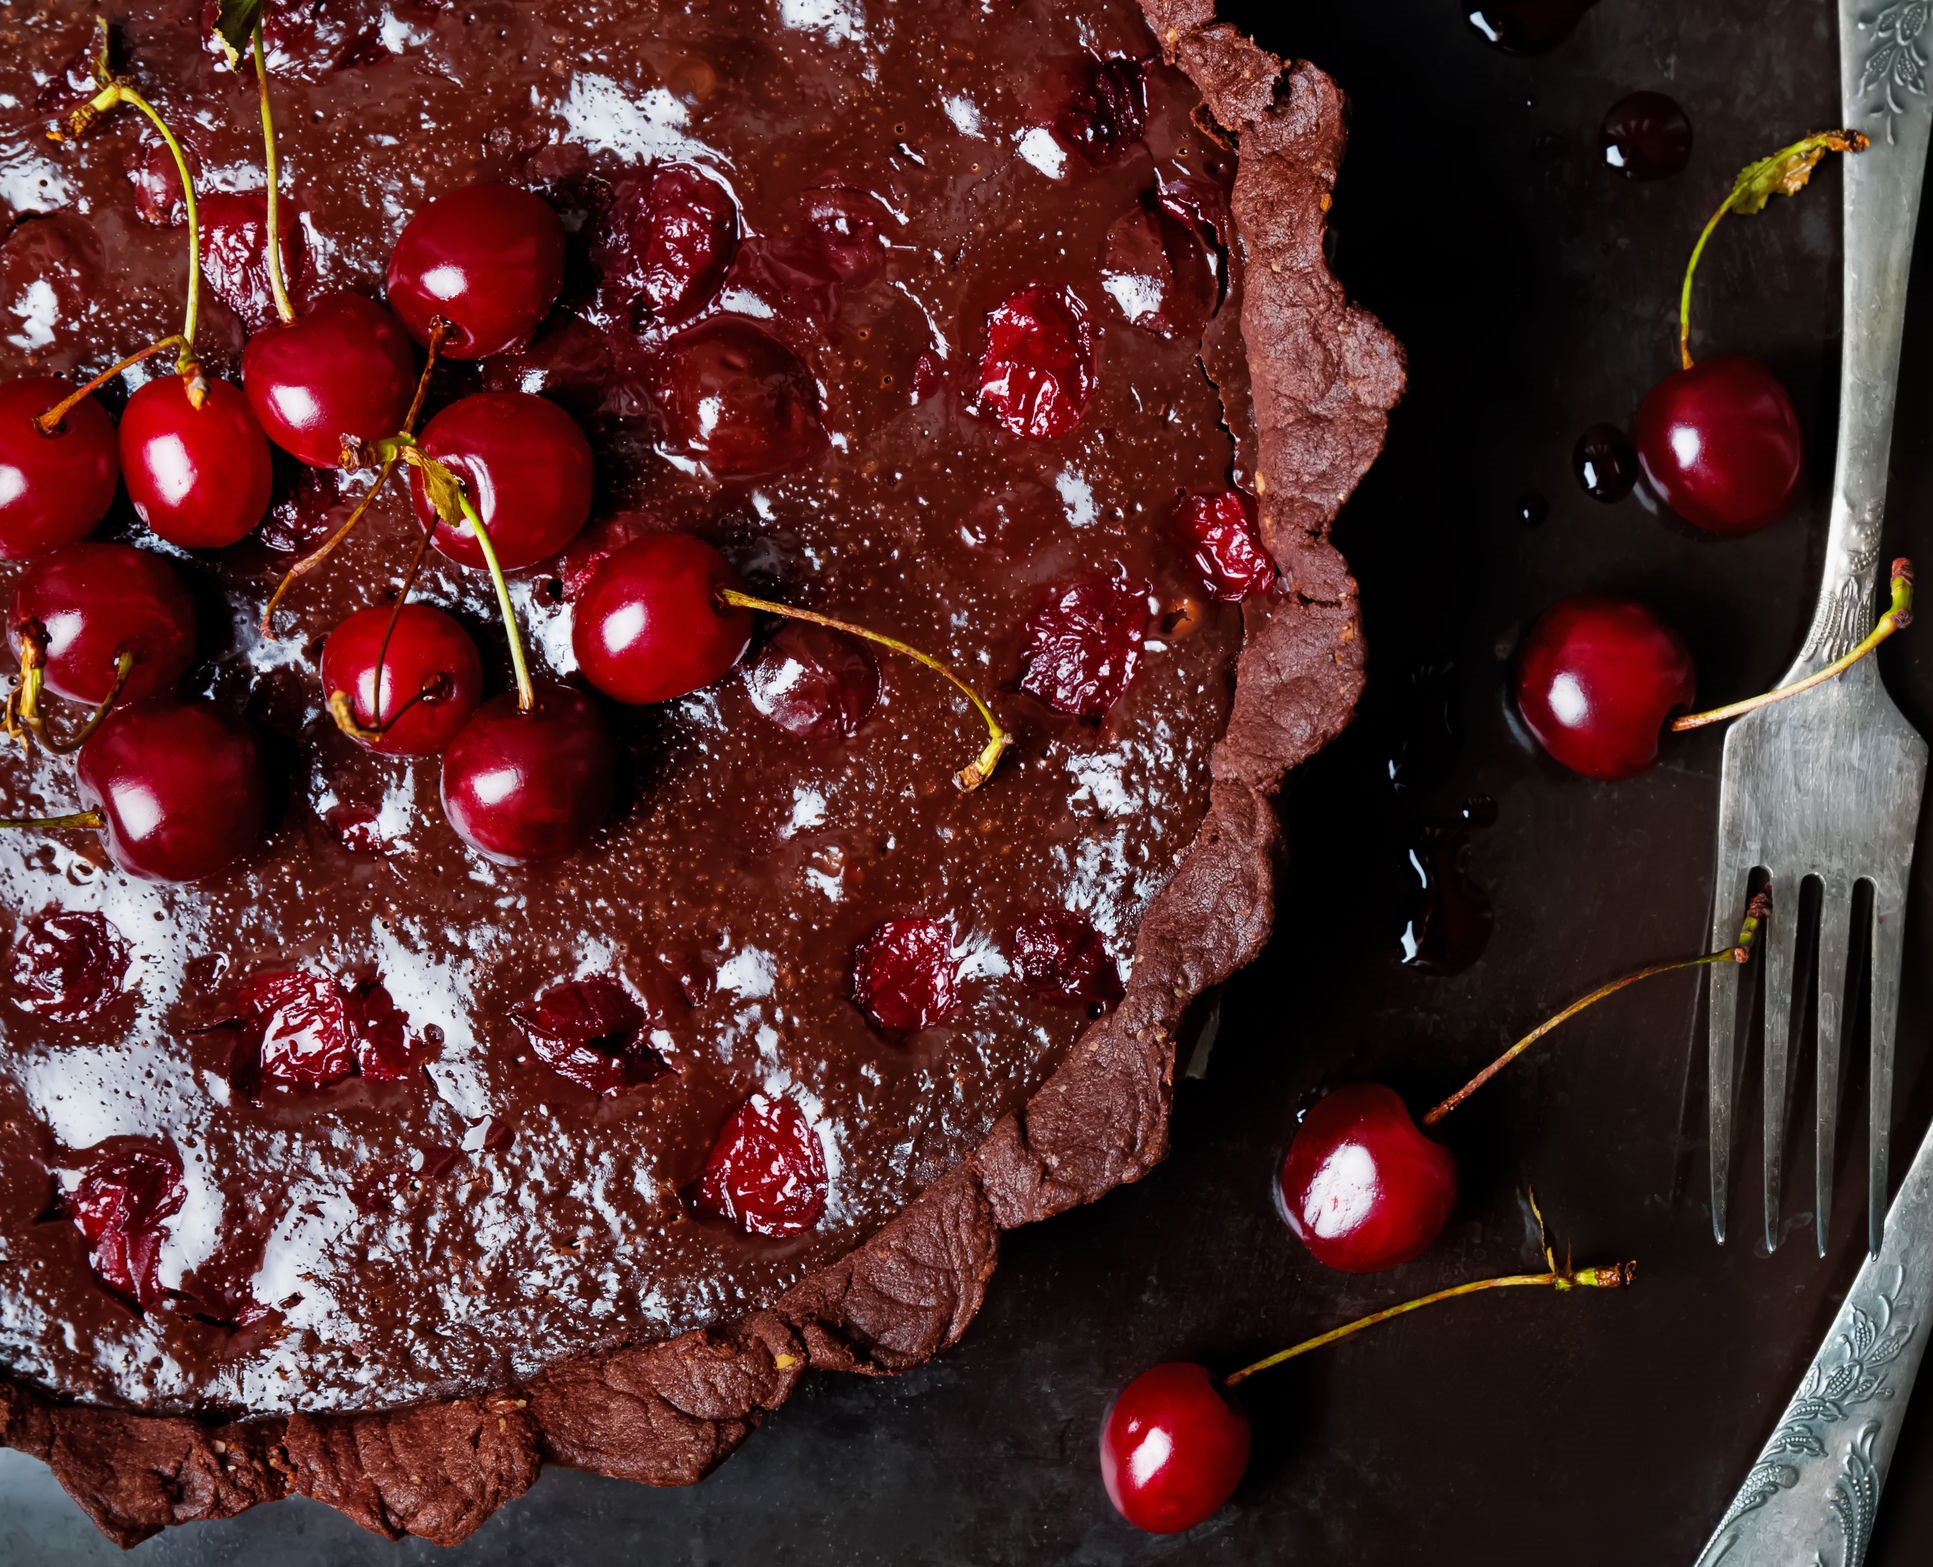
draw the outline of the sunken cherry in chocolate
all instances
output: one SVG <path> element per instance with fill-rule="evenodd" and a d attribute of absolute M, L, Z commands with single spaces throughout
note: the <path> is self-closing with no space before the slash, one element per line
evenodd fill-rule
<path fill-rule="evenodd" d="M 1138 668 L 1148 618 L 1149 584 L 1143 579 L 1121 574 L 1087 578 L 1061 589 L 1027 621 L 1020 688 L 1062 712 L 1088 718 L 1101 718 L 1122 696 Z"/>
<path fill-rule="evenodd" d="M 663 1076 L 671 1068 L 652 1043 L 652 1019 L 636 996 L 608 975 L 556 984 L 512 1012 L 540 1061 L 564 1078 L 600 1096 L 613 1097 Z"/>
<path fill-rule="evenodd" d="M 788 1096 L 755 1094 L 734 1111 L 721 1129 L 689 1198 L 692 1207 L 704 1216 L 727 1221 L 750 1234 L 776 1238 L 795 1236 L 813 1228 L 824 1211 L 828 1175 L 819 1135 L 797 1103 Z"/>
<path fill-rule="evenodd" d="M 261 428 L 273 442 L 312 467 L 335 468 L 341 464 L 344 444 L 377 441 L 399 430 L 410 408 L 417 380 L 415 350 L 402 324 L 386 309 L 356 294 L 341 292 L 326 295 L 290 325 L 271 325 L 250 338 L 243 357 L 243 387 Z"/>
<path fill-rule="evenodd" d="M 693 316 L 717 295 L 738 245 L 739 229 L 737 206 L 731 191 L 715 176 L 689 163 L 662 163 L 617 181 L 592 254 L 603 296 L 611 308 L 633 325 L 677 325 Z"/>
<path fill-rule="evenodd" d="M 524 712 L 509 692 L 482 704 L 446 750 L 440 775 L 443 812 L 458 835 L 484 856 L 505 864 L 562 856 L 582 846 L 608 815 L 615 795 L 616 755 L 607 726 L 593 699 L 553 681 L 536 683 L 534 707 Z"/>
<path fill-rule="evenodd" d="M 1211 1517 L 1231 1496 L 1245 1473 L 1252 1447 L 1249 1420 L 1229 1402 L 1206 1367 L 1185 1361 L 1156 1365 L 1135 1378 L 1119 1394 L 1104 1418 L 1100 1440 L 1100 1462 L 1106 1494 L 1122 1517 L 1142 1531 L 1171 1535 L 1191 1529 Z"/>
<path fill-rule="evenodd" d="M 1790 397 L 1778 379 L 1760 362 L 1744 356 L 1721 356 L 1701 361 L 1658 382 L 1640 405 L 1633 434 L 1645 479 L 1676 515 L 1703 529 L 1727 535 L 1750 532 L 1785 513 L 1804 473 L 1802 435 Z"/>
<path fill-rule="evenodd" d="M 51 908 L 20 922 L 9 950 L 7 995 L 22 1010 L 66 1023 L 83 1022 L 98 1015 L 122 996 L 130 959 L 128 945 L 117 928 L 98 911 Z"/>
<path fill-rule="evenodd" d="M 958 1007 L 958 964 L 952 932 L 943 923 L 927 918 L 906 918 L 886 921 L 862 942 L 854 955 L 853 998 L 872 1026 L 890 1034 L 911 1034 L 946 1021 Z"/>
<path fill-rule="evenodd" d="M 159 1279 L 160 1255 L 169 1220 L 182 1209 L 186 1196 L 181 1156 L 166 1139 L 119 1139 L 97 1152 L 63 1202 L 89 1248 L 88 1261 L 100 1283 L 144 1310 L 158 1303 L 165 1293 Z"/>
<path fill-rule="evenodd" d="M 333 705 L 338 692 L 347 697 L 357 743 L 384 755 L 423 756 L 441 754 L 465 725 L 481 700 L 482 671 L 479 651 L 469 633 L 449 614 L 425 604 L 407 603 L 399 613 L 391 606 L 370 606 L 347 618 L 327 637 L 320 662 L 324 695 Z"/>
<path fill-rule="evenodd" d="M 1657 760 L 1660 732 L 1675 712 L 1689 709 L 1695 696 L 1695 671 L 1683 641 L 1644 605 L 1629 598 L 1584 594 L 1557 602 L 1533 625 L 1520 655 L 1516 684 L 1517 709 L 1541 746 L 1559 763 L 1587 777 L 1610 780 L 1635 776 Z"/>
<path fill-rule="evenodd" d="M 860 642 L 849 635 L 807 622 L 788 621 L 766 642 L 743 675 L 754 708 L 785 730 L 801 738 L 829 741 L 850 740 L 877 705 L 880 687 L 880 669 Z"/>
<path fill-rule="evenodd" d="M 1051 439 L 1068 433 L 1080 424 L 1096 382 L 1094 329 L 1090 312 L 1077 294 L 1065 286 L 1032 285 L 1016 292 L 987 314 L 987 338 L 980 367 L 979 392 L 981 405 L 1012 434 L 1032 439 Z"/>
<path fill-rule="evenodd" d="M 120 465 L 134 511 L 157 537 L 186 549 L 210 549 L 233 544 L 254 530 L 267 512 L 272 483 L 269 443 L 243 392 L 227 380 L 206 377 L 202 405 L 194 405 L 186 376 L 170 373 L 147 382 L 130 396 L 119 426 Z"/>
<path fill-rule="evenodd" d="M 329 975 L 305 969 L 255 973 L 242 985 L 237 1000 L 244 1050 L 238 1062 L 250 1093 L 264 1085 L 287 1091 L 316 1090 L 358 1075 L 372 1082 L 401 1080 L 415 1067 L 404 1018 L 383 986 L 374 979 L 346 988 Z"/>
<path fill-rule="evenodd" d="M 406 223 L 391 254 L 386 283 L 389 303 L 418 342 L 427 343 L 437 320 L 448 326 L 440 351 L 450 359 L 475 360 L 525 345 L 552 305 L 563 282 L 566 237 L 555 213 L 540 197 L 507 184 L 487 183 L 462 188 L 437 199 Z"/>
<path fill-rule="evenodd" d="M 1102 1008 L 1121 998 L 1123 988 L 1117 966 L 1096 929 L 1086 917 L 1071 909 L 1034 910 L 1016 923 L 1009 954 L 1013 976 L 1024 990 L 1043 999 Z"/>
<path fill-rule="evenodd" d="M 1060 139 L 1094 164 L 1112 164 L 1145 135 L 1148 119 L 1144 67 L 1135 59 L 1118 56 L 1085 61 L 1077 84 L 1056 119 L 1054 128 Z"/>
<path fill-rule="evenodd" d="M 1284 1219 L 1319 1262 L 1345 1272 L 1374 1272 L 1394 1267 L 1420 1256 L 1440 1233 L 1455 1204 L 1458 1186 L 1455 1161 L 1448 1150 L 1420 1132 L 1402 1098 L 1385 1086 L 1366 1083 L 1337 1089 L 1318 1101 L 1301 1120 L 1279 1175 L 1278 1196 Z"/>
<path fill-rule="evenodd" d="M 590 444 L 576 421 L 550 400 L 523 392 L 482 392 L 461 399 L 439 412 L 422 431 L 420 447 L 458 476 L 484 525 L 503 571 L 515 571 L 562 550 L 580 532 L 589 516 L 593 494 L 593 459 Z M 417 514 L 425 528 L 433 526 L 436 548 L 461 564 L 483 569 L 486 559 L 469 523 L 457 528 L 439 518 L 418 470 L 411 469 L 411 493 Z"/>
<path fill-rule="evenodd" d="M 1185 495 L 1177 504 L 1173 521 L 1179 534 L 1192 548 L 1194 562 L 1210 592 L 1218 599 L 1232 601 L 1267 593 L 1275 586 L 1276 566 L 1262 544 L 1246 498 L 1239 491 L 1223 491 Z"/>
<path fill-rule="evenodd" d="M 804 362 L 793 351 L 757 325 L 738 317 L 722 316 L 676 334 L 657 355 L 649 389 L 658 439 L 667 454 L 725 481 L 761 477 L 800 467 L 820 454 L 826 444 L 817 388 Z"/>
<path fill-rule="evenodd" d="M 161 556 L 123 544 L 82 540 L 29 564 L 17 581 L 11 616 L 12 638 L 16 652 L 22 637 L 33 637 L 41 646 L 44 686 L 58 695 L 93 707 L 108 698 L 123 654 L 133 654 L 133 662 L 121 692 L 122 701 L 134 702 L 171 693 L 193 659 L 196 637 L 195 609 L 174 568 Z"/>
<path fill-rule="evenodd" d="M 198 199 L 198 216 L 202 242 L 202 273 L 210 292 L 232 309 L 250 332 L 263 330 L 277 319 L 267 248 L 267 200 L 265 191 L 207 193 Z M 307 265 L 307 246 L 299 217 L 292 203 L 279 201 L 280 265 L 287 289 L 296 292 Z"/>
<path fill-rule="evenodd" d="M 35 421 L 70 397 L 76 388 L 57 378 L 36 376 L 0 383 L 0 559 L 26 560 L 84 537 L 103 517 L 114 499 L 120 470 L 115 428 L 92 395 L 80 399 L 51 432 L 44 432 Z"/>
<path fill-rule="evenodd" d="M 653 534 L 636 539 L 607 556 L 591 576 L 574 606 L 573 649 L 583 676 L 605 694 L 634 706 L 668 701 L 713 683 L 735 665 L 750 643 L 755 623 L 749 610 L 724 604 L 720 589 L 740 587 L 739 579 L 721 555 L 705 542 L 685 534 Z"/>

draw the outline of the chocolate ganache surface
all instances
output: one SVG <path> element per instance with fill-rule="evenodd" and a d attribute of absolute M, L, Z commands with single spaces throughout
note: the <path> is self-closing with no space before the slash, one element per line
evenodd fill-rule
<path fill-rule="evenodd" d="M 467 849 L 442 816 L 435 763 L 374 756 L 337 731 L 317 671 L 323 637 L 356 609 L 391 601 L 419 535 L 400 482 L 325 568 L 294 587 L 269 638 L 258 623 L 281 572 L 341 519 L 373 477 L 278 468 L 275 505 L 254 539 L 193 557 L 157 542 L 119 501 L 100 534 L 172 554 L 198 601 L 202 641 L 186 687 L 249 719 L 267 739 L 278 788 L 270 835 L 238 869 L 191 887 L 125 877 L 90 833 L 0 835 L 0 901 L 11 942 L 0 1027 L 0 1367 L 60 1397 L 195 1412 L 377 1409 L 513 1384 L 563 1357 L 741 1316 L 854 1246 L 960 1161 L 1049 1075 L 1128 975 L 1140 915 L 1173 873 L 1208 809 L 1210 750 L 1229 720 L 1245 593 L 1270 594 L 1273 572 L 1243 574 L 1239 459 L 1201 343 L 1230 287 L 1229 153 L 1192 122 L 1196 87 L 1163 61 L 1135 4 L 586 3 L 387 3 L 272 9 L 268 36 L 297 310 L 339 288 L 377 297 L 401 226 L 438 195 L 506 180 L 548 200 L 571 236 L 561 298 L 525 349 L 436 369 L 428 413 L 478 389 L 544 395 L 581 422 L 596 457 L 593 520 L 563 553 L 512 575 L 535 663 L 570 679 L 572 607 L 598 559 L 638 534 L 690 531 L 714 543 L 761 595 L 867 624 L 940 656 L 988 695 L 1017 741 L 990 784 L 963 795 L 948 780 L 985 739 L 966 701 L 929 670 L 830 633 L 768 626 L 736 671 L 686 699 L 609 712 L 623 757 L 618 806 L 587 848 L 559 862 L 500 866 Z M 64 3 L 0 16 L 0 374 L 88 374 L 176 326 L 185 235 L 158 140 L 131 114 L 57 145 L 44 130 L 86 93 L 93 9 Z M 177 129 L 196 166 L 209 222 L 264 183 L 253 87 L 208 47 L 200 0 L 110 5 L 115 62 Z M 824 1201 L 797 1235 L 754 1235 L 699 1199 L 713 1141 L 746 1102 L 797 1107 L 824 1162 Z M 105 1283 L 80 1226 L 90 1168 L 159 1159 L 153 1250 Z M 256 207 L 254 255 L 211 232 L 202 361 L 235 377 L 246 334 L 272 320 Z M 487 577 L 431 551 L 416 594 L 470 625 L 495 691 L 509 679 Z M 1073 409 L 1000 383 L 999 342 L 1058 330 L 1072 359 Z M 697 266 L 632 242 L 638 208 L 678 197 L 710 225 Z M 0 761 L 0 807 L 19 816 L 73 808 L 70 765 Z M 915 953 L 927 982 L 881 1001 L 855 971 L 871 940 Z M 126 967 L 99 1005 L 71 988 Z"/>

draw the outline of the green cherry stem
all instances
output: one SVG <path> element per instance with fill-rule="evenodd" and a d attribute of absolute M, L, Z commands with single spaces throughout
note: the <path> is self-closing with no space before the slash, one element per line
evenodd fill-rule
<path fill-rule="evenodd" d="M 288 294 L 282 269 L 279 218 L 279 156 L 272 114 L 264 48 L 263 25 L 259 20 L 252 33 L 251 50 L 258 87 L 266 177 L 267 258 L 270 283 L 277 314 L 283 324 L 294 322 L 295 313 Z"/>
<path fill-rule="evenodd" d="M 509 593 L 506 580 L 487 530 L 467 495 L 459 490 L 458 495 L 462 515 L 473 531 L 486 562 L 503 619 L 518 691 L 519 711 L 528 713 L 535 707 L 535 691 L 527 666 L 517 617 Z"/>
<path fill-rule="evenodd" d="M 186 341 L 179 334 L 168 336 L 116 362 L 100 372 L 56 405 L 37 417 L 34 422 L 43 434 L 53 434 L 74 407 L 128 369 L 166 350 L 174 349 L 185 355 L 188 351 Z"/>
<path fill-rule="evenodd" d="M 988 728 L 989 739 L 973 762 L 953 774 L 953 782 L 963 792 L 973 792 L 988 780 L 1014 740 L 979 694 L 940 660 L 900 640 L 847 621 L 759 597 L 725 587 L 717 595 L 724 604 L 780 617 L 805 621 L 848 634 L 892 650 L 910 658 L 944 677 L 969 700 Z"/>

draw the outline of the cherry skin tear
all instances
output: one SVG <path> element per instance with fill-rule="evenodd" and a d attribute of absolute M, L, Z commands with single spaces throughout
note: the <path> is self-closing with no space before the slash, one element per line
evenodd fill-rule
<path fill-rule="evenodd" d="M 165 1293 L 159 1282 L 160 1251 L 168 1220 L 182 1208 L 186 1195 L 181 1158 L 171 1143 L 158 1139 L 125 1139 L 97 1154 L 66 1199 L 66 1205 L 89 1248 L 89 1263 L 100 1282 L 144 1310 L 159 1301 Z"/>
<path fill-rule="evenodd" d="M 820 1138 L 800 1107 L 790 1097 L 755 1094 L 732 1113 L 719 1133 L 691 1195 L 692 1206 L 703 1215 L 731 1222 L 747 1233 L 777 1238 L 799 1235 L 817 1224 L 825 1205 L 827 1174 Z"/>
<path fill-rule="evenodd" d="M 1249 1420 L 1229 1403 L 1206 1368 L 1190 1362 L 1167 1362 L 1144 1371 L 1122 1390 L 1104 1417 L 1100 1439 L 1100 1463 L 1107 1496 L 1124 1519 L 1145 1532 L 1168 1535 L 1192 1529 L 1212 1516 L 1230 1498 L 1246 1471 L 1252 1446 Z"/>
<path fill-rule="evenodd" d="M 1675 711 L 1689 710 L 1695 698 L 1695 671 L 1685 643 L 1646 606 L 1628 598 L 1582 594 L 1553 604 L 1537 621 L 1526 638 L 1517 669 L 1516 697 L 1520 715 L 1541 746 L 1559 763 L 1587 777 L 1611 780 L 1632 777 L 1657 760 L 1661 730 Z"/>
<path fill-rule="evenodd" d="M 1034 440 L 1063 436 L 1080 424 L 1096 382 L 1094 348 L 1095 336 L 1090 311 L 1070 288 L 1035 285 L 1017 291 L 987 315 L 987 340 L 980 367 L 980 397 L 984 406 L 1013 434 Z"/>
<path fill-rule="evenodd" d="M 957 1008 L 958 961 L 951 930 L 933 919 L 913 918 L 887 921 L 870 934 L 854 953 L 853 998 L 873 1026 L 888 1033 L 911 1034 L 945 1021 Z"/>
<path fill-rule="evenodd" d="M 205 402 L 197 409 L 190 400 L 187 381 L 179 374 L 166 374 L 146 383 L 130 397 L 119 426 L 120 463 L 130 498 L 139 517 L 156 536 L 185 549 L 213 549 L 233 544 L 251 532 L 266 515 L 273 482 L 269 443 L 243 392 L 225 379 L 207 378 Z"/>
<path fill-rule="evenodd" d="M 219 873 L 254 847 L 261 838 L 267 813 L 268 791 L 260 749 L 250 732 L 209 703 L 156 700 L 114 710 L 78 753 L 77 777 L 84 806 L 102 811 L 110 860 L 130 876 L 173 882 L 197 881 Z"/>
<path fill-rule="evenodd" d="M 714 682 L 735 665 L 750 643 L 755 623 L 750 611 L 722 603 L 719 590 L 743 586 L 729 564 L 708 543 L 686 534 L 652 534 L 634 540 L 609 555 L 593 573 L 574 606 L 573 650 L 585 678 L 607 695 L 633 705 L 670 701 Z"/>
<path fill-rule="evenodd" d="M 122 996 L 130 958 L 128 945 L 116 927 L 96 911 L 51 908 L 21 922 L 9 951 L 8 995 L 23 1010 L 62 1022 L 82 1022 L 98 1015 Z"/>
<path fill-rule="evenodd" d="M 267 255 L 267 193 L 255 192 L 211 192 L 198 198 L 198 215 L 202 238 L 202 269 L 209 291 L 231 308 L 250 332 L 262 330 L 278 318 Z M 278 203 L 281 267 L 286 289 L 296 294 L 308 260 L 305 236 L 293 204 L 285 200 Z"/>
<path fill-rule="evenodd" d="M 397 616 L 392 606 L 376 605 L 361 610 L 336 627 L 324 644 L 320 672 L 326 697 L 347 693 L 355 723 L 380 735 L 373 739 L 356 736 L 357 743 L 382 755 L 428 756 L 442 753 L 471 717 L 481 699 L 482 669 L 477 645 L 463 626 L 441 609 L 410 602 Z"/>
<path fill-rule="evenodd" d="M 421 449 L 445 464 L 464 482 L 465 491 L 480 516 L 504 572 L 515 571 L 561 551 L 581 531 L 590 514 L 594 486 L 593 457 L 588 439 L 570 415 L 546 398 L 522 392 L 481 392 L 461 399 L 439 412 L 421 432 Z M 411 469 L 411 493 L 417 516 L 425 527 L 435 526 L 434 541 L 441 553 L 467 566 L 484 569 L 485 557 L 468 522 L 455 529 L 439 518 L 418 470 Z"/>
<path fill-rule="evenodd" d="M 1098 719 L 1119 701 L 1138 668 L 1147 621 L 1149 584 L 1140 578 L 1119 575 L 1090 577 L 1067 587 L 1028 620 L 1020 688 L 1063 713 Z"/>
<path fill-rule="evenodd" d="M 1758 361 L 1741 355 L 1710 358 L 1657 382 L 1639 407 L 1634 432 L 1639 460 L 1648 483 L 1675 514 L 1702 529 L 1728 535 L 1750 532 L 1785 513 L 1804 473 L 1802 435 L 1790 397 L 1778 379 Z"/>
<path fill-rule="evenodd" d="M 414 347 L 401 323 L 383 307 L 352 293 L 327 294 L 291 325 L 272 325 L 251 337 L 243 356 L 243 386 L 257 419 L 269 439 L 313 468 L 339 467 L 344 442 L 374 442 L 399 431 L 413 399 L 417 377 Z"/>
<path fill-rule="evenodd" d="M 511 864 L 561 856 L 581 847 L 608 815 L 615 795 L 616 755 L 608 729 L 593 699 L 564 685 L 539 681 L 533 711 L 522 713 L 512 692 L 483 703 L 445 752 L 441 775 L 441 804 L 452 827 L 470 846 L 494 861 Z"/>
<path fill-rule="evenodd" d="M 525 345 L 555 300 L 563 279 L 566 250 L 564 231 L 554 211 L 540 197 L 511 185 L 488 183 L 462 188 L 436 199 L 406 224 L 391 255 L 386 283 L 389 302 L 418 342 L 428 343 L 434 321 L 441 319 L 451 328 L 440 352 L 453 359 L 476 360 Z"/>
<path fill-rule="evenodd" d="M 1302 1119 L 1280 1172 L 1278 1193 L 1283 1216 L 1317 1261 L 1343 1272 L 1368 1273 L 1396 1267 L 1421 1255 L 1441 1232 L 1454 1206 L 1458 1187 L 1455 1160 L 1448 1150 L 1419 1131 L 1401 1097 L 1383 1085 L 1365 1084 L 1336 1089 L 1317 1102 Z"/>
<path fill-rule="evenodd" d="M 618 181 L 592 257 L 605 299 L 628 323 L 674 325 L 692 317 L 717 294 L 738 245 L 738 209 L 731 193 L 718 178 L 691 164 L 666 163 Z"/>
<path fill-rule="evenodd" d="M 799 738 L 838 741 L 852 738 L 877 703 L 880 685 L 879 667 L 856 638 L 809 622 L 789 621 L 774 634 L 745 671 L 745 684 L 753 705 L 765 716 Z"/>
<path fill-rule="evenodd" d="M 539 1059 L 564 1078 L 600 1096 L 612 1097 L 664 1075 L 671 1068 L 651 1042 L 651 1018 L 637 999 L 615 980 L 603 975 L 556 984 L 512 1012 Z"/>
<path fill-rule="evenodd" d="M 114 427 L 93 395 L 75 405 L 52 434 L 43 434 L 34 421 L 71 395 L 75 388 L 58 378 L 36 376 L 0 383 L 0 559 L 26 560 L 84 537 L 105 515 L 115 496 L 119 472 L 118 444 Z"/>
<path fill-rule="evenodd" d="M 1175 524 L 1180 534 L 1192 546 L 1195 565 L 1214 598 L 1234 602 L 1271 591 L 1276 579 L 1275 563 L 1262 545 L 1246 498 L 1236 490 L 1185 495 L 1175 509 Z"/>
<path fill-rule="evenodd" d="M 729 480 L 766 476 L 799 467 L 818 455 L 827 443 L 815 385 L 805 365 L 793 351 L 760 328 L 740 318 L 725 316 L 681 332 L 666 344 L 655 365 L 650 390 L 659 441 L 669 456 L 701 466 L 715 478 Z"/>
<path fill-rule="evenodd" d="M 173 567 L 159 555 L 123 544 L 83 541 L 57 551 L 29 565 L 18 578 L 10 620 L 16 652 L 23 632 L 44 639 L 43 685 L 57 695 L 92 707 L 104 701 L 112 688 L 121 654 L 132 653 L 135 659 L 120 696 L 126 702 L 170 694 L 192 661 L 196 639 L 196 610 Z"/>

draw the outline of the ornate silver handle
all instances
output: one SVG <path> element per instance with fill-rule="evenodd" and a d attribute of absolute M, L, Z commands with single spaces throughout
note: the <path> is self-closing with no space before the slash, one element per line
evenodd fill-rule
<path fill-rule="evenodd" d="M 1933 114 L 1927 91 L 1933 0 L 1840 0 L 1842 110 L 1847 127 L 1865 132 L 1873 142 L 1868 152 L 1844 159 L 1844 340 L 1835 481 L 1820 596 L 1807 639 L 1788 678 L 1796 678 L 1839 656 L 1871 629 L 1910 261 Z"/>

